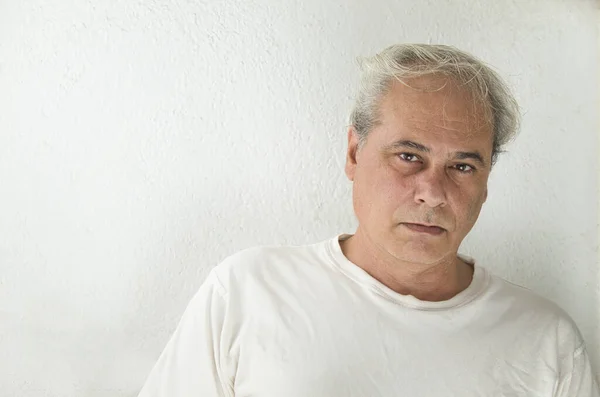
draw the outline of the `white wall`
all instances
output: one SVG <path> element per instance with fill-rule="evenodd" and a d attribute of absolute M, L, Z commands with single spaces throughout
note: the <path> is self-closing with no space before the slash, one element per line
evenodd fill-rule
<path fill-rule="evenodd" d="M 592 0 L 464 1 L 255 0 L 239 1 L 183 0 L 105 1 L 52 0 L 0 1 L 0 388 L 2 396 L 134 396 L 175 326 L 187 302 L 212 266 L 225 256 L 251 245 L 314 242 L 354 228 L 350 202 L 350 185 L 342 173 L 347 118 L 357 74 L 355 59 L 398 41 L 446 43 L 471 51 L 498 68 L 514 88 L 525 113 L 522 134 L 493 171 L 488 203 L 464 250 L 495 272 L 531 288 L 561 304 L 581 327 L 598 371 L 600 360 L 600 279 L 597 254 L 597 167 L 598 97 L 597 6 Z"/>

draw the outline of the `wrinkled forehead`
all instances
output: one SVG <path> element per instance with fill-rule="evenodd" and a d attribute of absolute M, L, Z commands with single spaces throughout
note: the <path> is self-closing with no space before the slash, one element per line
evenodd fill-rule
<path fill-rule="evenodd" d="M 493 128 L 492 112 L 486 97 L 481 95 L 469 85 L 444 76 L 423 76 L 414 78 L 392 81 L 386 94 L 382 99 L 380 110 L 380 121 L 384 123 L 389 122 L 397 124 L 421 124 L 428 123 L 441 127 L 440 130 L 446 130 L 460 132 L 465 138 L 478 136 L 482 134 L 488 137 L 492 134 Z"/>

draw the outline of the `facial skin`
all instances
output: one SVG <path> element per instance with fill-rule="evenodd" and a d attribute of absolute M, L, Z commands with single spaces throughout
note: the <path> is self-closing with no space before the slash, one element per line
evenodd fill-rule
<path fill-rule="evenodd" d="M 380 124 L 371 130 L 363 147 L 359 148 L 358 137 L 352 127 L 348 134 L 348 148 L 345 171 L 348 177 L 353 183 L 353 203 L 359 226 L 354 236 L 342 244 L 343 251 L 352 261 L 395 290 L 432 300 L 439 300 L 449 298 L 468 286 L 473 271 L 457 258 L 457 251 L 462 241 L 473 226 L 487 197 L 487 183 L 491 167 L 492 145 L 492 126 L 487 122 L 485 108 L 474 100 L 468 91 L 443 77 L 428 76 L 405 81 L 410 87 L 396 81 L 380 103 Z M 437 227 L 425 228 L 417 224 Z"/>

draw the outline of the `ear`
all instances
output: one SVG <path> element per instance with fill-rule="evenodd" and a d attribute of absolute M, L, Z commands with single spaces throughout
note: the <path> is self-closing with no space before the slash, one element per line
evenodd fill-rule
<path fill-rule="evenodd" d="M 488 189 L 487 185 L 486 185 L 484 193 L 484 198 L 483 203 L 485 203 L 487 199 L 488 195 Z"/>
<path fill-rule="evenodd" d="M 352 125 L 348 131 L 348 144 L 346 160 L 345 168 L 345 172 L 349 180 L 352 181 L 354 180 L 357 162 L 357 157 L 359 140 L 358 135 L 356 131 Z"/>

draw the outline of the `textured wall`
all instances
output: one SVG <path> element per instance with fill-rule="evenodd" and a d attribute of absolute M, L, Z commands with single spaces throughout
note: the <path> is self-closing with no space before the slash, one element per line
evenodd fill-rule
<path fill-rule="evenodd" d="M 515 89 L 525 114 L 522 134 L 492 173 L 489 201 L 464 250 L 489 268 L 558 302 L 575 318 L 589 344 L 597 369 L 600 362 L 600 279 L 597 256 L 597 156 L 598 108 L 597 4 L 590 0 L 539 1 L 447 0 L 414 1 L 280 0 L 241 1 L 179 0 L 111 1 L 50 0 L 0 1 L 0 388 L 2 396 L 134 396 L 176 324 L 184 307 L 209 270 L 225 256 L 251 245 L 313 242 L 355 227 L 350 204 L 350 185 L 342 173 L 347 116 L 357 75 L 355 59 L 398 41 L 449 43 L 471 51 L 497 67 Z"/>

